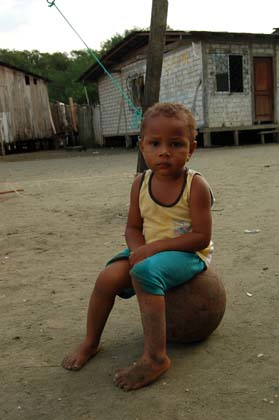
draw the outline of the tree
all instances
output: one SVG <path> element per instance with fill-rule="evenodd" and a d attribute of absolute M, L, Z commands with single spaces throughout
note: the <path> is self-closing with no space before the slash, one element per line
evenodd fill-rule
<path fill-rule="evenodd" d="M 4 49 L 0 49 L 0 61 L 16 66 L 23 70 L 32 72 L 50 80 L 48 88 L 50 100 L 68 103 L 68 97 L 72 97 L 76 103 L 82 104 L 87 102 L 83 84 L 76 81 L 81 74 L 94 64 L 94 60 L 90 52 L 85 49 L 81 50 L 73 50 L 69 54 L 64 52 L 46 53 L 42 53 L 38 50 L 26 51 L 28 50 L 21 51 Z M 132 31 L 136 30 L 136 28 L 127 30 L 122 34 L 116 34 L 101 45 L 100 51 L 94 51 L 99 58 L 105 54 Z M 98 100 L 98 95 L 97 84 L 91 82 L 86 85 L 88 96 L 91 103 L 96 103 Z"/>
<path fill-rule="evenodd" d="M 42 53 L 36 50 L 28 51 L 23 51 L 0 49 L 0 61 L 13 65 L 23 70 L 32 72 L 50 80 L 48 88 L 50 100 L 53 101 L 67 102 L 70 96 L 74 98 L 75 102 L 82 104 L 86 102 L 83 84 L 76 82 L 81 73 L 85 71 L 92 64 L 93 58 L 87 50 L 73 51 L 69 54 L 64 52 L 46 53 Z M 95 84 L 88 85 L 88 94 L 92 103 L 98 101 L 97 88 Z"/>

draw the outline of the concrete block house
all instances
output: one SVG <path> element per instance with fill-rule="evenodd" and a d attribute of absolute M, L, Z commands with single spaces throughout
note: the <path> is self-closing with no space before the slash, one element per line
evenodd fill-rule
<path fill-rule="evenodd" d="M 192 31 L 167 31 L 161 80 L 160 101 L 174 101 L 183 103 L 193 111 L 197 119 L 201 142 L 205 146 L 210 146 L 212 134 L 223 132 L 232 137 L 233 144 L 238 145 L 240 133 L 251 131 L 261 134 L 260 138 L 264 143 L 266 134 L 278 132 L 279 125 L 279 35 L 276 31 L 272 34 L 262 34 Z M 101 58 L 103 63 L 137 107 L 142 107 L 146 67 L 146 56 L 149 36 L 149 32 L 137 31 L 131 33 Z M 138 135 L 138 129 L 133 122 L 133 111 L 98 64 L 96 62 L 78 80 L 85 82 L 97 82 L 100 106 L 100 124 L 102 132 L 102 144 L 113 143 L 119 137 L 126 138 Z"/>

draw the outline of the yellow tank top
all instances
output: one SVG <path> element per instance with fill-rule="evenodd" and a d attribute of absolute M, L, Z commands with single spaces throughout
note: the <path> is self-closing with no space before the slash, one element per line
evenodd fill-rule
<path fill-rule="evenodd" d="M 156 240 L 175 238 L 192 230 L 192 224 L 190 214 L 190 206 L 189 208 L 191 185 L 194 175 L 202 175 L 194 170 L 188 169 L 185 172 L 185 180 L 180 195 L 172 205 L 164 205 L 156 200 L 152 194 L 151 185 L 151 181 L 153 174 L 151 170 L 148 170 L 144 173 L 139 196 L 139 206 L 143 223 L 143 233 L 147 244 Z M 211 241 L 208 247 L 195 253 L 207 264 L 208 266 L 212 258 L 213 248 L 213 243 Z M 213 196 L 210 189 L 213 204 Z"/>

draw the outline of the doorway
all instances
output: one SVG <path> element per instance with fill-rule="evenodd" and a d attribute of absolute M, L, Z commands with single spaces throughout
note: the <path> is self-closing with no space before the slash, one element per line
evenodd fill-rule
<path fill-rule="evenodd" d="M 273 70 L 273 61 L 272 57 L 254 57 L 253 61 L 254 67 L 254 92 L 255 114 L 255 119 L 257 123 L 266 122 L 273 122 L 274 116 L 274 103 Z"/>

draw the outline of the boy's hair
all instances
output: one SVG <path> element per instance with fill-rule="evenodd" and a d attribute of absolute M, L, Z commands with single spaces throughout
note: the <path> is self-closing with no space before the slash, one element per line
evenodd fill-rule
<path fill-rule="evenodd" d="M 196 126 L 196 122 L 194 117 L 191 111 L 186 108 L 183 104 L 175 103 L 156 103 L 147 109 L 143 116 L 141 127 L 141 138 L 143 138 L 145 129 L 149 120 L 156 117 L 162 115 L 169 118 L 175 118 L 184 121 L 187 129 L 189 133 L 190 141 L 193 142 L 197 135 Z"/>

